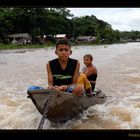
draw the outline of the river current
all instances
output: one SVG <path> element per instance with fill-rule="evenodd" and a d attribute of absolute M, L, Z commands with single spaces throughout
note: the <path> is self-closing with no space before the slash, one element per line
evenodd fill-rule
<path fill-rule="evenodd" d="M 96 87 L 101 89 L 107 96 L 107 101 L 103 104 L 99 104 L 89 107 L 82 115 L 80 119 L 74 119 L 62 124 L 58 124 L 53 123 L 46 119 L 43 129 L 97 129 L 129 129 L 140 129 L 140 43 L 136 42 L 137 43 L 117 44 L 110 45 L 90 46 L 72 46 L 72 53 L 71 58 L 79 59 L 82 69 L 83 63 L 83 56 L 88 53 L 92 54 L 94 58 L 94 64 L 97 68 L 98 72 L 97 84 Z M 51 48 L 35 49 L 0 50 L 0 117 L 0 129 L 37 129 L 42 116 L 37 110 L 29 98 L 27 98 L 27 87 L 30 85 L 35 85 L 45 87 L 47 87 L 47 80 L 46 63 L 50 60 L 57 57 L 54 52 L 56 48 L 50 47 Z"/>

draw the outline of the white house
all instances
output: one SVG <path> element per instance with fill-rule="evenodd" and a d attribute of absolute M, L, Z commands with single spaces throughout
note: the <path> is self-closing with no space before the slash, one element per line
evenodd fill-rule
<path fill-rule="evenodd" d="M 96 40 L 96 37 L 92 36 L 81 36 L 77 37 L 76 41 L 79 42 L 92 42 Z"/>
<path fill-rule="evenodd" d="M 59 39 L 67 39 L 67 38 L 66 34 L 58 34 L 54 36 L 56 37 L 54 38 Z"/>
<path fill-rule="evenodd" d="M 7 38 L 11 39 L 11 43 L 14 44 L 30 44 L 31 43 L 31 39 L 32 39 L 30 35 L 27 33 L 18 33 L 16 34 L 11 34 L 7 35 Z"/>

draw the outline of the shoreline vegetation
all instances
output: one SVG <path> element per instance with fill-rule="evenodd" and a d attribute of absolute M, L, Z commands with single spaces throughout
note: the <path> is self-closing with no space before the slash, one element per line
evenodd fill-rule
<path fill-rule="evenodd" d="M 13 49 L 33 49 L 46 48 L 54 46 L 54 44 L 48 45 L 44 44 L 46 45 L 36 45 L 38 44 L 32 45 L 21 45 L 7 44 L 0 44 L 0 50 L 4 50 Z"/>
<path fill-rule="evenodd" d="M 29 8 L 31 7 L 25 8 L 16 8 L 10 7 L 8 8 L 0 8 L 0 26 L 1 24 L 0 33 L 0 50 L 15 49 L 27 49 L 46 48 L 55 46 L 56 39 L 67 38 L 72 44 L 72 46 L 77 46 L 81 45 L 92 46 L 104 45 L 104 48 L 111 44 L 124 43 L 136 41 L 134 42 L 140 42 L 140 31 L 125 31 L 113 30 L 112 25 L 98 18 L 94 15 L 88 16 L 89 15 L 78 17 L 74 16 L 69 9 L 65 8 Z"/>
<path fill-rule="evenodd" d="M 37 44 L 27 45 L 23 45 L 9 44 L 4 44 L 0 43 L 0 50 L 4 50 L 13 49 L 11 50 L 18 49 L 35 49 L 44 48 L 55 47 L 55 44 L 45 44 L 41 45 Z M 81 43 L 79 44 L 72 44 L 72 46 L 81 46 L 79 45 L 93 46 L 104 45 L 104 48 L 107 48 L 105 47 L 112 44 L 100 43 L 93 43 L 95 44 L 91 43 Z M 119 42 L 121 43 L 111 43 L 114 44 L 122 44 L 123 43 L 123 44 L 128 42 Z"/>

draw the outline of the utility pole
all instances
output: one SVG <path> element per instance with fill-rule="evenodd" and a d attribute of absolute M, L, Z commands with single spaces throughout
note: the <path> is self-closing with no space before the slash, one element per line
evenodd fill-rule
<path fill-rule="evenodd" d="M 72 38 L 74 42 L 75 32 L 74 34 L 75 30 L 75 19 L 73 17 L 73 23 L 72 34 Z"/>

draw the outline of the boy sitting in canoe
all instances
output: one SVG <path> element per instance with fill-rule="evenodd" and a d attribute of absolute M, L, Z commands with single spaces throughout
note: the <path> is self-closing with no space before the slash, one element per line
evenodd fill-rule
<path fill-rule="evenodd" d="M 89 80 L 92 87 L 92 91 L 94 91 L 96 83 L 97 75 L 97 71 L 96 67 L 92 64 L 93 60 L 93 56 L 90 54 L 86 54 L 85 56 L 84 54 L 83 61 L 84 65 L 85 63 L 85 67 L 83 67 L 82 72 L 83 73 L 85 74 L 88 80 Z"/>
<path fill-rule="evenodd" d="M 80 96 L 85 94 L 85 92 L 91 92 L 91 85 L 89 81 L 87 79 L 85 75 L 81 74 L 80 75 L 81 79 L 79 83 L 79 72 L 80 64 L 78 60 L 70 58 L 69 56 L 72 54 L 71 46 L 67 40 L 59 40 L 56 44 L 56 48 L 55 53 L 58 57 L 48 62 L 46 66 L 48 75 L 48 89 L 53 89 L 67 92 L 75 94 Z M 81 82 L 82 81 L 84 82 Z"/>

